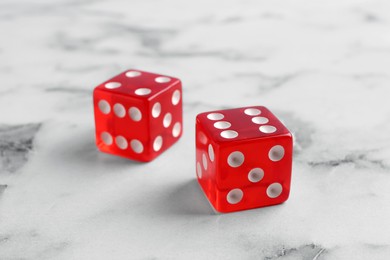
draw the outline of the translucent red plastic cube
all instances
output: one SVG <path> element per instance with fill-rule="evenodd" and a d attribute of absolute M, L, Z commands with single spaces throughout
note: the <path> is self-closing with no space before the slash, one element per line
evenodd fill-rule
<path fill-rule="evenodd" d="M 175 143 L 180 137 L 182 133 L 182 88 L 181 81 L 177 78 L 136 70 L 128 70 L 99 85 L 94 89 L 93 98 L 95 119 L 96 135 L 96 144 L 100 151 L 139 161 L 151 161 Z"/>
<path fill-rule="evenodd" d="M 196 169 L 198 181 L 205 194 L 215 209 L 220 212 L 230 212 L 273 205 L 282 203 L 288 199 L 290 191 L 293 147 L 292 135 L 289 131 L 267 108 L 259 106 L 240 108 L 208 112 L 199 114 L 196 119 Z"/>

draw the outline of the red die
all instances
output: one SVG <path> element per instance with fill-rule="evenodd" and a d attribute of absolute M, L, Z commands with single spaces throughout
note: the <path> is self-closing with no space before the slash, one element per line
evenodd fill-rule
<path fill-rule="evenodd" d="M 288 129 L 265 107 L 259 106 L 216 111 L 199 114 L 196 120 L 196 170 L 199 183 L 211 203 L 218 212 L 229 212 L 267 206 L 282 203 L 288 199 L 290 189 L 292 162 L 292 136 Z"/>
<path fill-rule="evenodd" d="M 101 151 L 121 156 L 140 161 L 150 161 L 167 149 L 180 138 L 182 130 L 182 95 L 181 80 L 174 78 L 136 70 L 128 70 L 103 83 L 95 88 L 93 96 L 94 98 L 94 108 L 96 131 L 96 142 L 97 146 Z"/>

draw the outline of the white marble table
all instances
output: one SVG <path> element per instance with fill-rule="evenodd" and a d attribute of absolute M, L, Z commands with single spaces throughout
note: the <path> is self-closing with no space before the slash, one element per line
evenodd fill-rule
<path fill-rule="evenodd" d="M 280 1 L 231 0 L 223 1 L 158 1 L 140 0 L 134 1 L 0 0 L 0 259 L 294 259 L 390 259 L 390 3 L 386 0 Z M 284 205 L 229 214 L 215 214 L 197 185 L 194 166 L 194 116 L 202 111 L 246 105 L 265 105 L 277 114 L 296 136 L 291 197 Z M 99 153 L 95 148 L 91 93 L 94 86 L 111 76 L 129 68 L 136 68 L 180 77 L 184 84 L 184 135 L 180 142 L 152 163 L 142 164 Z"/>

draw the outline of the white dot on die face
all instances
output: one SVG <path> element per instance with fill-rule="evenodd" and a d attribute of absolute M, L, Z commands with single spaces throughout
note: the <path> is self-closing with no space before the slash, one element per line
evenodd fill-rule
<path fill-rule="evenodd" d="M 105 86 L 107 89 L 112 89 L 119 88 L 121 85 L 121 83 L 117 82 L 108 82 L 110 83 L 106 83 Z"/>
<path fill-rule="evenodd" d="M 128 145 L 127 140 L 122 136 L 117 136 L 115 139 L 116 145 L 119 147 L 117 148 L 123 149 L 121 150 L 127 149 Z"/>
<path fill-rule="evenodd" d="M 238 151 L 234 151 L 236 152 L 232 152 L 228 157 L 228 159 L 227 161 L 229 166 L 236 168 L 240 166 L 244 163 L 245 158 L 243 153 Z"/>
<path fill-rule="evenodd" d="M 171 125 L 172 120 L 172 116 L 171 113 L 166 113 L 163 120 L 163 125 L 166 129 L 167 128 Z"/>
<path fill-rule="evenodd" d="M 123 105 L 118 103 L 114 105 L 113 110 L 115 115 L 121 118 L 122 118 L 126 115 L 126 111 Z"/>
<path fill-rule="evenodd" d="M 111 145 L 113 143 L 113 139 L 111 135 L 107 132 L 102 132 L 101 134 L 101 138 L 104 144 L 109 145 Z"/>
<path fill-rule="evenodd" d="M 202 157 L 203 166 L 206 171 L 208 166 L 207 158 L 205 154 L 203 154 Z"/>
<path fill-rule="evenodd" d="M 265 124 L 269 122 L 268 118 L 264 117 L 259 117 L 261 116 L 252 118 L 252 122 L 256 124 Z"/>
<path fill-rule="evenodd" d="M 269 125 L 262 125 L 264 126 L 260 126 L 259 129 L 261 132 L 266 133 L 273 133 L 277 130 L 276 127 Z"/>
<path fill-rule="evenodd" d="M 157 136 L 154 141 L 153 144 L 153 148 L 155 152 L 156 150 L 156 152 L 160 150 L 162 146 L 163 142 L 163 140 L 161 136 Z"/>
<path fill-rule="evenodd" d="M 175 123 L 172 130 L 172 134 L 174 137 L 178 137 L 180 135 L 181 131 L 181 126 L 180 122 L 176 122 L 178 123 Z"/>
<path fill-rule="evenodd" d="M 133 151 L 138 154 L 142 153 L 144 149 L 143 145 L 139 140 L 135 139 L 130 142 L 130 145 Z"/>
<path fill-rule="evenodd" d="M 215 157 L 214 152 L 214 151 L 213 147 L 210 143 L 208 147 L 208 152 L 210 160 L 210 161 L 214 162 Z"/>
<path fill-rule="evenodd" d="M 269 185 L 266 192 L 268 197 L 272 198 L 276 198 L 282 194 L 283 188 L 281 184 L 279 183 L 271 183 L 273 184 Z"/>
<path fill-rule="evenodd" d="M 247 115 L 254 116 L 262 114 L 260 113 L 262 112 L 258 109 L 254 108 L 249 108 L 245 109 L 244 113 Z"/>
<path fill-rule="evenodd" d="M 172 98 L 171 100 L 173 105 L 177 105 L 179 103 L 181 96 L 181 94 L 179 90 L 175 90 L 173 93 Z"/>
<path fill-rule="evenodd" d="M 227 199 L 228 203 L 232 204 L 236 204 L 240 202 L 242 200 L 243 196 L 244 195 L 242 190 L 240 189 L 232 189 L 227 195 Z"/>
<path fill-rule="evenodd" d="M 159 77 L 158 77 L 154 80 L 158 83 L 166 83 L 170 81 L 171 81 L 171 79 L 167 77 L 161 76 Z"/>
<path fill-rule="evenodd" d="M 155 119 L 156 118 L 160 115 L 161 111 L 161 104 L 158 102 L 154 104 L 152 108 L 152 115 Z"/>
<path fill-rule="evenodd" d="M 129 71 L 125 73 L 126 77 L 137 77 L 141 75 L 141 72 L 137 71 Z"/>
<path fill-rule="evenodd" d="M 220 113 L 211 113 L 207 115 L 207 118 L 211 120 L 220 120 L 224 118 L 224 115 Z"/>
<path fill-rule="evenodd" d="M 279 161 L 284 157 L 285 151 L 282 145 L 276 145 L 271 148 L 268 154 L 270 160 L 275 162 L 278 161 Z"/>
<path fill-rule="evenodd" d="M 103 114 L 107 114 L 110 113 L 111 110 L 110 105 L 106 100 L 100 100 L 98 104 L 99 109 Z"/>
<path fill-rule="evenodd" d="M 142 118 L 142 114 L 140 110 L 139 109 L 135 107 L 131 107 L 129 110 L 129 115 L 132 120 L 137 122 L 141 120 Z"/>
<path fill-rule="evenodd" d="M 234 138 L 238 136 L 238 132 L 231 130 L 228 130 L 221 132 L 221 134 L 220 134 L 223 138 L 230 139 Z"/>
<path fill-rule="evenodd" d="M 151 93 L 151 89 L 147 88 L 140 88 L 136 90 L 135 89 L 135 94 L 141 96 L 147 95 Z"/>
<path fill-rule="evenodd" d="M 250 181 L 254 183 L 258 182 L 263 179 L 264 175 L 264 171 L 260 168 L 256 168 L 252 169 L 248 174 L 248 177 L 249 181 Z"/>
<path fill-rule="evenodd" d="M 197 170 L 197 175 L 200 180 L 202 177 L 202 170 L 201 166 L 199 162 L 197 162 L 197 168 L 196 166 Z"/>
<path fill-rule="evenodd" d="M 197 137 L 198 141 L 202 144 L 206 145 L 208 141 L 208 139 L 206 135 L 201 131 L 199 131 Z"/>
<path fill-rule="evenodd" d="M 226 129 L 230 127 L 231 127 L 231 123 L 226 121 L 220 121 L 215 123 L 214 122 L 214 127 L 218 129 Z"/>

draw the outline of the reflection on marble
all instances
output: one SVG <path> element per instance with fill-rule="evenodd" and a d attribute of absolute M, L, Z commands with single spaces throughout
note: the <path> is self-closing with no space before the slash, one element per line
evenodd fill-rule
<path fill-rule="evenodd" d="M 390 112 L 389 98 L 390 94 L 390 5 L 387 0 L 277 1 L 254 0 L 198 1 L 137 0 L 128 1 L 1 0 L 0 8 L 0 259 L 318 259 L 387 259 L 390 254 Z M 194 117 L 202 111 L 251 105 L 266 105 L 282 119 L 295 136 L 295 151 L 291 197 L 286 203 L 277 206 L 228 214 L 215 214 L 195 181 L 194 157 Z M 184 86 L 184 134 L 181 140 L 164 154 L 151 163 L 141 164 L 97 152 L 95 148 L 91 93 L 95 85 L 128 68 L 136 68 L 180 77 Z"/>

